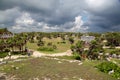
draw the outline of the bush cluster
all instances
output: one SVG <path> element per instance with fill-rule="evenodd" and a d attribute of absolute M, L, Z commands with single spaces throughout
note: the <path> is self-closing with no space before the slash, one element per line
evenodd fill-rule
<path fill-rule="evenodd" d="M 119 55 L 120 54 L 120 50 L 119 49 L 115 49 L 110 52 L 111 56 L 112 54 L 116 54 Z"/>
<path fill-rule="evenodd" d="M 81 60 L 81 58 L 79 54 L 78 53 L 74 53 L 73 56 L 73 58 L 77 60 Z"/>
<path fill-rule="evenodd" d="M 37 50 L 42 51 L 54 51 L 54 48 L 52 47 L 39 47 L 39 49 Z"/>
<path fill-rule="evenodd" d="M 6 52 L 0 52 L 0 58 L 3 58 L 7 56 L 9 54 Z"/>
<path fill-rule="evenodd" d="M 27 52 L 25 52 L 15 51 L 10 53 L 13 55 L 27 55 Z"/>
<path fill-rule="evenodd" d="M 117 64 L 110 62 L 104 62 L 102 63 L 97 66 L 96 66 L 101 72 L 108 73 L 113 70 L 114 71 L 111 75 L 116 78 L 120 78 L 120 68 Z"/>

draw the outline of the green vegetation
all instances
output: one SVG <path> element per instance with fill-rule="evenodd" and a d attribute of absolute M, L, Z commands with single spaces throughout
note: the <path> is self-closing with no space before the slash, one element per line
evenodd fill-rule
<path fill-rule="evenodd" d="M 111 49 L 108 48 L 104 49 L 105 53 L 110 53 L 117 50 L 120 50 L 120 49 Z"/>
<path fill-rule="evenodd" d="M 27 37 L 26 37 L 21 34 L 18 34 L 13 37 L 11 37 L 7 39 L 0 39 L 0 51 L 2 52 L 6 50 L 6 48 L 10 50 L 8 51 L 12 50 L 10 51 L 15 51 L 17 49 L 19 51 L 24 51 L 24 46 L 26 45 L 26 41 Z"/>
<path fill-rule="evenodd" d="M 38 46 L 37 43 L 37 39 L 35 43 L 31 43 L 29 42 L 27 43 L 27 47 L 30 49 L 37 50 L 41 52 L 48 53 L 57 53 L 64 52 L 70 49 L 71 43 L 70 45 L 69 41 L 65 40 L 63 43 L 63 41 L 60 37 L 56 38 L 52 38 L 50 39 L 45 37 L 41 40 L 44 42 L 44 45 Z M 53 50 L 48 50 L 49 48 Z M 46 48 L 48 49 L 45 49 Z M 43 49 L 44 49 L 44 50 L 43 51 Z M 46 50 L 46 51 L 45 52 L 45 50 Z"/>
<path fill-rule="evenodd" d="M 69 40 L 72 45 L 74 42 L 74 38 L 70 37 Z"/>
<path fill-rule="evenodd" d="M 1 29 L 0 30 L 0 34 L 5 33 L 10 33 L 10 34 L 12 33 L 8 31 L 7 28 L 3 28 Z"/>
<path fill-rule="evenodd" d="M 39 46 L 38 51 L 53 51 L 55 50 L 51 47 L 40 47 Z"/>
<path fill-rule="evenodd" d="M 75 57 L 73 56 L 58 56 L 60 57 L 56 57 L 54 58 L 64 59 L 71 60 L 75 60 Z"/>
<path fill-rule="evenodd" d="M 85 46 L 84 47 L 85 43 L 86 42 L 80 41 L 79 40 L 76 44 L 71 46 L 71 50 L 73 51 L 73 55 L 75 53 L 76 55 L 76 53 L 83 59 L 87 58 L 90 59 L 98 59 L 98 57 L 99 53 L 104 51 L 101 45 L 96 41 L 92 41 L 89 45 L 88 50 L 84 50 Z"/>
<path fill-rule="evenodd" d="M 73 54 L 73 58 L 77 60 L 81 60 L 81 56 L 79 54 L 75 53 Z"/>
<path fill-rule="evenodd" d="M 71 56 L 60 56 L 56 58 L 63 59 L 72 60 L 76 60 L 80 61 L 81 59 L 81 58 L 78 54 L 74 54 Z"/>
<path fill-rule="evenodd" d="M 21 52 L 15 51 L 17 52 L 11 52 L 11 55 L 27 55 L 27 52 Z"/>
<path fill-rule="evenodd" d="M 3 58 L 7 56 L 9 54 L 6 52 L 0 52 L 0 58 Z"/>
<path fill-rule="evenodd" d="M 120 60 L 115 58 L 111 59 L 112 62 L 116 62 L 120 67 Z"/>
<path fill-rule="evenodd" d="M 40 47 L 36 44 L 38 43 L 33 43 L 27 42 L 26 46 L 30 49 L 36 50 Z"/>
<path fill-rule="evenodd" d="M 3 58 L 7 56 L 9 51 L 13 55 L 24 55 L 28 54 L 29 51 L 32 52 L 31 50 L 39 51 L 45 53 L 50 54 L 66 52 L 66 51 L 71 49 L 73 55 L 71 56 L 66 56 L 56 57 L 60 59 L 61 59 L 60 61 L 49 59 L 44 58 L 38 59 L 40 58 L 23 61 L 20 61 L 19 64 L 15 62 L 15 63 L 2 64 L 0 67 L 0 71 L 6 72 L 8 74 L 16 74 L 16 76 L 21 78 L 24 80 L 28 79 L 28 78 L 32 79 L 36 77 L 43 79 L 43 77 L 48 77 L 54 80 L 68 79 L 69 80 L 78 80 L 80 77 L 87 80 L 93 80 L 91 79 L 100 80 L 114 80 L 116 79 L 109 77 L 112 76 L 116 78 L 119 78 L 120 74 L 119 75 L 120 71 L 119 64 L 120 66 L 120 60 L 118 59 L 120 54 L 120 49 L 116 49 L 120 47 L 120 36 L 119 32 L 106 33 L 102 34 L 96 33 L 86 33 L 91 36 L 95 36 L 95 40 L 94 40 L 90 42 L 85 41 L 81 41 L 80 38 L 83 35 L 87 35 L 85 34 L 80 33 L 62 32 L 53 32 L 49 33 L 39 32 L 32 32 L 18 33 L 11 37 L 5 39 L 1 37 L 2 33 L 13 34 L 10 32 L 5 28 L 6 29 L 0 29 L 0 54 L 0 58 Z M 71 63 L 70 64 L 69 60 L 74 60 L 79 62 L 83 60 L 83 65 L 78 65 L 78 63 L 77 62 Z M 111 75 L 105 74 L 111 72 L 109 71 L 114 70 L 114 73 L 110 74 Z M 98 66 L 96 67 L 101 71 L 97 71 L 94 66 Z M 62 60 L 63 59 L 67 59 L 66 61 L 62 61 Z M 105 60 L 112 61 L 110 62 L 106 62 Z M 115 64 L 111 62 L 116 62 L 116 64 Z M 15 65 L 12 67 L 10 66 Z M 18 67 L 20 68 L 15 68 Z M 101 73 L 104 72 L 106 73 Z"/>
<path fill-rule="evenodd" d="M 101 71 L 106 73 L 108 73 L 114 77 L 116 78 L 120 78 L 120 67 L 116 64 L 111 62 L 104 62 L 98 65 L 97 67 Z M 112 73 L 111 71 L 113 71 Z M 111 72 L 111 73 L 110 72 Z"/>
<path fill-rule="evenodd" d="M 106 35 L 107 44 L 105 44 L 112 47 L 119 46 L 120 44 L 120 34 L 116 32 L 112 32 L 114 33 L 106 33 L 105 37 Z"/>
<path fill-rule="evenodd" d="M 0 72 L 5 72 L 8 74 L 6 75 L 10 75 L 14 76 L 23 80 L 27 80 L 32 79 L 32 80 L 36 78 L 41 79 L 39 80 L 44 80 L 45 78 L 53 80 L 62 80 L 66 79 L 71 80 L 79 80 L 81 78 L 87 80 L 93 80 L 91 79 L 98 80 L 118 80 L 116 79 L 111 77 L 110 75 L 102 73 L 97 70 L 96 70 L 94 66 L 98 65 L 98 61 L 86 61 L 82 63 L 84 64 L 80 65 L 77 65 L 80 63 L 76 62 L 73 62 L 71 63 L 67 61 L 62 61 L 60 60 L 61 63 L 57 63 L 59 62 L 58 60 L 42 58 L 33 58 L 35 59 L 31 59 L 23 61 L 13 63 L 9 63 L 5 65 L 1 65 L 0 68 Z"/>

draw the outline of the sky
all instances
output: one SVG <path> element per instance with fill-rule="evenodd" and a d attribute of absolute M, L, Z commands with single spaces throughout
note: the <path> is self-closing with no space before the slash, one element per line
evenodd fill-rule
<path fill-rule="evenodd" d="M 11 31 L 14 32 L 34 32 L 32 31 L 41 32 L 103 32 L 116 31 L 120 31 L 120 0 L 0 0 L 0 28 L 7 28 Z"/>

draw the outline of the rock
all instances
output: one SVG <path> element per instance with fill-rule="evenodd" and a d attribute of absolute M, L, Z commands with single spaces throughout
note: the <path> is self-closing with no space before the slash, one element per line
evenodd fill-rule
<path fill-rule="evenodd" d="M 44 80 L 52 80 L 49 78 L 45 77 Z"/>
<path fill-rule="evenodd" d="M 79 80 L 84 80 L 80 78 L 79 78 Z"/>
<path fill-rule="evenodd" d="M 16 70 L 20 69 L 18 68 L 20 67 L 16 67 Z"/>
<path fill-rule="evenodd" d="M 114 70 L 111 71 L 110 70 L 108 74 L 110 74 L 114 73 Z"/>
<path fill-rule="evenodd" d="M 82 62 L 77 65 L 82 65 L 83 63 Z"/>
<path fill-rule="evenodd" d="M 107 61 L 111 61 L 110 58 L 106 58 Z"/>
<path fill-rule="evenodd" d="M 0 58 L 0 62 L 4 61 L 3 60 L 3 58 Z"/>
<path fill-rule="evenodd" d="M 58 61 L 58 63 L 63 63 L 60 61 Z"/>

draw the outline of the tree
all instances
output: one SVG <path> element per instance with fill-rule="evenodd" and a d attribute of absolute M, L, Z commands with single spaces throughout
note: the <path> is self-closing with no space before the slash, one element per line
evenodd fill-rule
<path fill-rule="evenodd" d="M 5 41 L 4 40 L 0 40 L 0 51 L 3 51 L 4 50 L 6 45 L 5 46 Z"/>
<path fill-rule="evenodd" d="M 94 40 L 95 41 L 91 41 L 91 42 L 88 53 L 87 57 L 90 59 L 97 59 L 100 52 L 101 51 L 103 51 L 102 45 L 98 43 L 98 42 Z"/>
<path fill-rule="evenodd" d="M 108 47 L 109 46 L 113 46 L 111 47 L 119 46 L 120 44 L 120 34 L 116 32 L 112 33 L 106 33 L 105 37 L 106 37 Z"/>
<path fill-rule="evenodd" d="M 44 42 L 41 40 L 39 40 L 37 45 L 40 46 L 44 46 Z"/>
<path fill-rule="evenodd" d="M 71 37 L 70 36 L 69 41 L 72 45 L 74 43 L 74 39 Z"/>
<path fill-rule="evenodd" d="M 84 42 L 82 41 L 78 41 L 75 46 L 73 44 L 71 47 L 72 52 L 73 50 L 73 54 L 77 54 L 77 58 L 79 54 L 79 57 L 83 58 L 83 53 L 84 49 L 83 46 Z"/>

